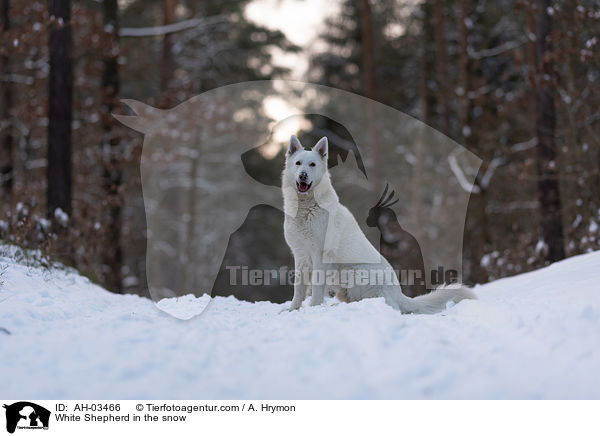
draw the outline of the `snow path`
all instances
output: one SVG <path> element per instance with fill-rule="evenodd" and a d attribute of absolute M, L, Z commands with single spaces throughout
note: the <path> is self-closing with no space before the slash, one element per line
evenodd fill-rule
<path fill-rule="evenodd" d="M 0 256 L 0 300 L 0 326 L 10 331 L 10 335 L 0 330 L 0 397 L 22 399 L 99 398 L 103 399 L 166 398 L 170 399 L 289 398 L 496 398 L 600 398 L 600 251 L 564 260 L 541 270 L 501 280 L 474 289 L 480 300 L 462 302 L 439 315 L 401 315 L 377 299 L 333 306 L 307 307 L 297 312 L 278 314 L 283 306 L 264 302 L 253 304 L 230 298 L 215 298 L 203 315 L 185 322 L 161 312 L 150 300 L 136 296 L 111 294 L 71 271 L 28 268 Z M 185 311 L 206 302 L 187 298 L 166 302 Z"/>

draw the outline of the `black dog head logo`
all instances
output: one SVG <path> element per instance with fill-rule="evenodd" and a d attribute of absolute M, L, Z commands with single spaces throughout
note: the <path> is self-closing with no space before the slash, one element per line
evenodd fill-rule
<path fill-rule="evenodd" d="M 9 433 L 13 433 L 17 427 L 29 427 L 48 428 L 49 420 L 51 413 L 49 410 L 34 403 L 22 401 L 23 402 L 17 402 L 10 405 L 2 405 L 6 410 L 6 428 Z"/>

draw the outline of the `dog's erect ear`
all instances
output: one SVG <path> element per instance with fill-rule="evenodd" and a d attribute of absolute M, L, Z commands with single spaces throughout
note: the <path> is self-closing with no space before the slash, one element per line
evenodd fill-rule
<path fill-rule="evenodd" d="M 299 150 L 303 148 L 298 138 L 294 135 L 292 135 L 290 139 L 288 147 L 287 156 L 291 156 L 292 155 Z"/>
<path fill-rule="evenodd" d="M 327 137 L 322 137 L 313 148 L 312 150 L 318 152 L 322 159 L 327 159 L 328 153 L 328 141 Z"/>

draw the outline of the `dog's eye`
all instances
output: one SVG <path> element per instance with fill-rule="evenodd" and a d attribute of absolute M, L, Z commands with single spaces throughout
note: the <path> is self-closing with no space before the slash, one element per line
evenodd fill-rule
<path fill-rule="evenodd" d="M 297 160 L 296 165 L 301 165 L 301 163 L 302 162 L 298 161 Z"/>
<path fill-rule="evenodd" d="M 309 166 L 314 167 L 316 164 L 313 162 L 312 161 L 309 165 Z"/>

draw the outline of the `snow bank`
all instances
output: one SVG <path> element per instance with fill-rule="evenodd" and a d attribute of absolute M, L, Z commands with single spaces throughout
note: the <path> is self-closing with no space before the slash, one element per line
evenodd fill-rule
<path fill-rule="evenodd" d="M 201 316 L 183 322 L 162 312 L 150 300 L 136 296 L 111 294 L 72 271 L 29 268 L 0 257 L 0 312 L 0 332 L 0 398 L 167 398 L 172 399 L 293 398 L 600 398 L 600 251 L 562 261 L 542 270 L 502 280 L 475 289 L 478 301 L 464 301 L 438 315 L 402 315 L 388 307 L 381 299 L 303 309 L 297 312 L 279 314 L 282 304 L 240 302 L 233 298 L 215 298 Z M 160 302 L 183 315 L 206 303 L 187 297 Z"/>

